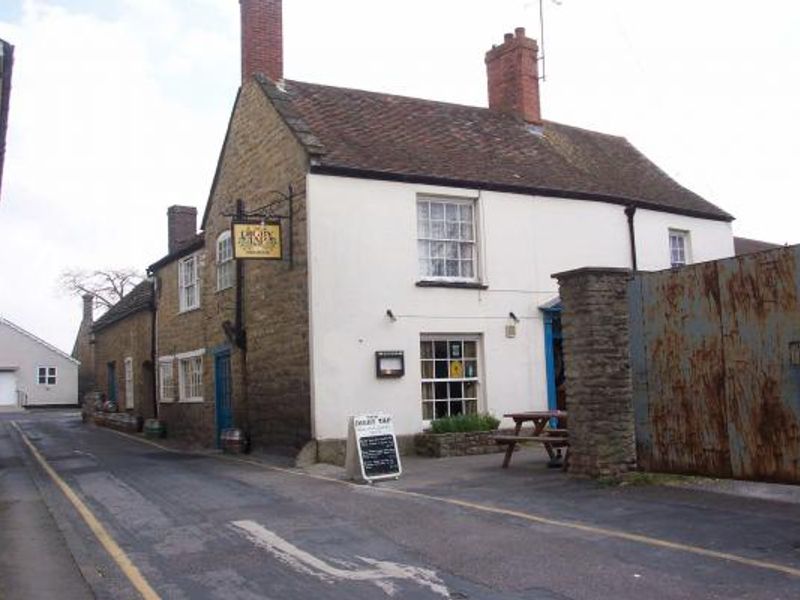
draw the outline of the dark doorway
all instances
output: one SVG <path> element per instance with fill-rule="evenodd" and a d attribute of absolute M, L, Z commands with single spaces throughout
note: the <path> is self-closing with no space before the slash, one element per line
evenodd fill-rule
<path fill-rule="evenodd" d="M 107 363 L 107 400 L 116 403 L 117 397 L 116 365 L 114 361 Z"/>

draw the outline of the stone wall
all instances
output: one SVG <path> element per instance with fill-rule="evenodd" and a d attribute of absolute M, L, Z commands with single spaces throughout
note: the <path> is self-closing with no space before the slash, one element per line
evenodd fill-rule
<path fill-rule="evenodd" d="M 632 384 L 629 353 L 629 335 L 627 285 L 631 275 L 627 269 L 584 268 L 554 275 L 560 286 L 567 403 L 570 444 L 570 474 L 597 477 L 616 477 L 636 467 L 635 435 L 632 402 Z"/>
<path fill-rule="evenodd" d="M 441 458 L 455 456 L 477 455 L 493 453 L 504 452 L 506 447 L 498 445 L 494 439 L 499 431 L 487 431 L 485 432 L 460 432 L 436 434 L 432 433 L 422 433 L 414 436 L 416 454 L 421 456 Z"/>
<path fill-rule="evenodd" d="M 247 352 L 234 348 L 232 354 L 234 424 L 248 431 L 254 447 L 281 447 L 298 451 L 311 438 L 308 287 L 305 192 L 308 157 L 256 80 L 250 80 L 243 85 L 231 121 L 210 203 L 203 221 L 208 257 L 205 267 L 206 329 L 210 346 L 227 343 L 221 323 L 235 320 L 235 289 L 216 291 L 216 241 L 220 233 L 228 229 L 238 199 L 243 200 L 247 212 L 272 203 L 272 213 L 288 216 L 288 202 L 281 197 L 292 186 L 294 194 L 293 265 L 289 264 L 288 221 L 283 221 L 283 261 L 244 261 L 244 325 L 247 335 Z"/>
<path fill-rule="evenodd" d="M 148 310 L 142 310 L 94 332 L 94 377 L 97 389 L 108 398 L 109 387 L 108 374 L 108 364 L 113 362 L 115 366 L 117 401 L 120 411 L 129 412 L 138 417 L 151 418 L 154 414 L 151 341 L 152 327 L 152 313 Z M 133 360 L 134 409 L 126 409 L 125 361 L 130 356 Z"/>

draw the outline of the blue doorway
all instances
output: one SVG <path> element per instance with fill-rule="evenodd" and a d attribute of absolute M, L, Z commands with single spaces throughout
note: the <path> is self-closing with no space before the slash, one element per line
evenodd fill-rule
<path fill-rule="evenodd" d="M 544 330 L 548 410 L 566 410 L 566 397 L 564 383 L 565 379 L 563 353 L 563 337 L 561 323 L 561 315 L 562 309 L 560 299 L 556 299 L 542 306 Z"/>
<path fill-rule="evenodd" d="M 220 443 L 220 434 L 224 429 L 233 427 L 232 395 L 231 384 L 231 355 L 229 349 L 225 349 L 215 353 L 214 359 L 215 392 L 216 414 L 216 442 L 218 447 Z"/>

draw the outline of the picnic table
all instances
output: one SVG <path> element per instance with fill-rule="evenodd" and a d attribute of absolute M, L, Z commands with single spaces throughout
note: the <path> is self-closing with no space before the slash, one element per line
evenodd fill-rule
<path fill-rule="evenodd" d="M 569 441 L 566 429 L 548 427 L 552 420 L 565 419 L 568 414 L 564 411 L 554 410 L 556 411 L 530 411 L 505 414 L 504 417 L 511 418 L 515 421 L 514 435 L 499 435 L 494 438 L 497 444 L 507 445 L 502 467 L 507 468 L 517 444 L 526 441 L 542 443 L 550 458 L 551 464 L 560 464 L 560 448 L 567 448 L 563 466 L 567 465 L 569 449 Z M 533 423 L 533 430 L 532 435 L 521 435 L 522 426 L 529 422 Z"/>

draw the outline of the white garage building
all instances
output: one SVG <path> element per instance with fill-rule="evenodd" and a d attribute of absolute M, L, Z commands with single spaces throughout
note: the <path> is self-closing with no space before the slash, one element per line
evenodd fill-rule
<path fill-rule="evenodd" d="M 76 406 L 78 402 L 78 373 L 79 361 L 0 316 L 0 407 L 49 406 Z"/>

